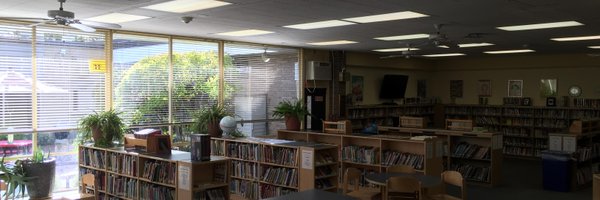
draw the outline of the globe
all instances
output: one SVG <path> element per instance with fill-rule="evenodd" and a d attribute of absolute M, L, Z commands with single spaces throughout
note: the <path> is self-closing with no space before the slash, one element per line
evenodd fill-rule
<path fill-rule="evenodd" d="M 220 127 L 224 134 L 229 135 L 235 131 L 237 126 L 237 122 L 236 121 L 233 117 L 230 116 L 226 116 L 222 118 L 219 124 Z"/>

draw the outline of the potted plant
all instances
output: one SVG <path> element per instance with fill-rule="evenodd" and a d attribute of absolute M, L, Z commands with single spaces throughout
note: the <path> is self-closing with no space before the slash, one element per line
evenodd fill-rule
<path fill-rule="evenodd" d="M 78 139 L 81 144 L 90 141 L 93 137 L 94 145 L 100 147 L 109 147 L 113 146 L 113 141 L 123 141 L 125 130 L 125 125 L 122 120 L 119 116 L 121 113 L 111 109 L 110 111 L 95 112 L 81 119 L 79 123 L 79 130 Z"/>
<path fill-rule="evenodd" d="M 310 115 L 307 109 L 302 100 L 291 101 L 289 100 L 283 100 L 275 107 L 272 116 L 278 118 L 285 118 L 286 130 L 300 130 L 300 124 L 306 115 Z"/>
<path fill-rule="evenodd" d="M 35 150 L 31 159 L 18 160 L 13 163 L 15 164 L 8 164 L 4 162 L 4 156 L 2 159 L 0 165 L 0 170 L 5 174 L 1 178 L 7 185 L 7 190 L 5 194 L 5 200 L 12 196 L 14 198 L 17 191 L 23 196 L 26 188 L 30 199 L 44 199 L 51 196 L 53 188 L 56 163 L 54 158 L 44 158 L 44 152 L 39 148 Z"/>
<path fill-rule="evenodd" d="M 208 133 L 212 137 L 221 137 L 222 135 L 219 125 L 220 120 L 224 117 L 231 115 L 227 112 L 226 107 L 215 104 L 215 105 L 204 107 L 199 110 L 193 114 L 193 120 L 192 129 L 197 133 Z"/>

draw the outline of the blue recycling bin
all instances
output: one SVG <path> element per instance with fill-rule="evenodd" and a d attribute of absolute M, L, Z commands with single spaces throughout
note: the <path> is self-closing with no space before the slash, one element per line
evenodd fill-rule
<path fill-rule="evenodd" d="M 571 180 L 572 172 L 571 174 L 572 166 L 572 154 L 567 152 L 557 151 L 551 151 L 547 150 L 541 152 L 543 164 L 543 188 L 546 190 L 558 191 L 563 192 L 567 192 L 571 191 Z"/>

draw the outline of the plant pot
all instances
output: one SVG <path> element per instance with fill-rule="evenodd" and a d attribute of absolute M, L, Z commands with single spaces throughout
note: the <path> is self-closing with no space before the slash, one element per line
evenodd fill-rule
<path fill-rule="evenodd" d="M 217 120 L 216 122 L 212 122 L 207 125 L 208 133 L 211 137 L 222 137 L 222 132 L 220 128 L 219 123 Z"/>
<path fill-rule="evenodd" d="M 102 130 L 98 127 L 93 127 L 92 130 L 92 136 L 95 143 L 102 140 L 103 136 L 103 134 Z"/>
<path fill-rule="evenodd" d="M 26 177 L 33 177 L 25 184 L 28 192 L 28 194 L 31 199 L 46 198 L 51 196 L 53 188 L 55 173 L 56 162 L 54 158 L 43 160 L 45 161 L 41 163 L 35 163 L 27 162 L 23 163 L 23 167 Z"/>
<path fill-rule="evenodd" d="M 297 131 L 300 130 L 300 119 L 298 117 L 294 116 L 285 116 L 285 119 L 286 129 L 289 130 Z"/>

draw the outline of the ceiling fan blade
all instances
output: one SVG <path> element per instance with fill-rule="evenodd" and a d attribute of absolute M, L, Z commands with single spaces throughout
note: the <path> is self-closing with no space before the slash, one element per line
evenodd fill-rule
<path fill-rule="evenodd" d="M 72 23 L 68 25 L 72 27 L 73 27 L 85 32 L 94 32 L 97 30 L 93 28 L 82 24 L 76 23 Z"/>
<path fill-rule="evenodd" d="M 121 25 L 112 23 L 106 23 L 90 21 L 80 21 L 82 20 L 78 21 L 82 24 L 94 27 L 105 28 L 114 29 L 118 29 L 122 27 Z"/>
<path fill-rule="evenodd" d="M 41 22 L 35 23 L 28 25 L 26 26 L 28 27 L 32 27 L 40 25 L 45 24 L 56 21 L 53 19 L 47 19 Z"/>
<path fill-rule="evenodd" d="M 0 19 L 12 20 L 29 21 L 37 21 L 48 20 L 52 20 L 49 18 L 36 18 L 20 17 L 0 17 Z"/>

